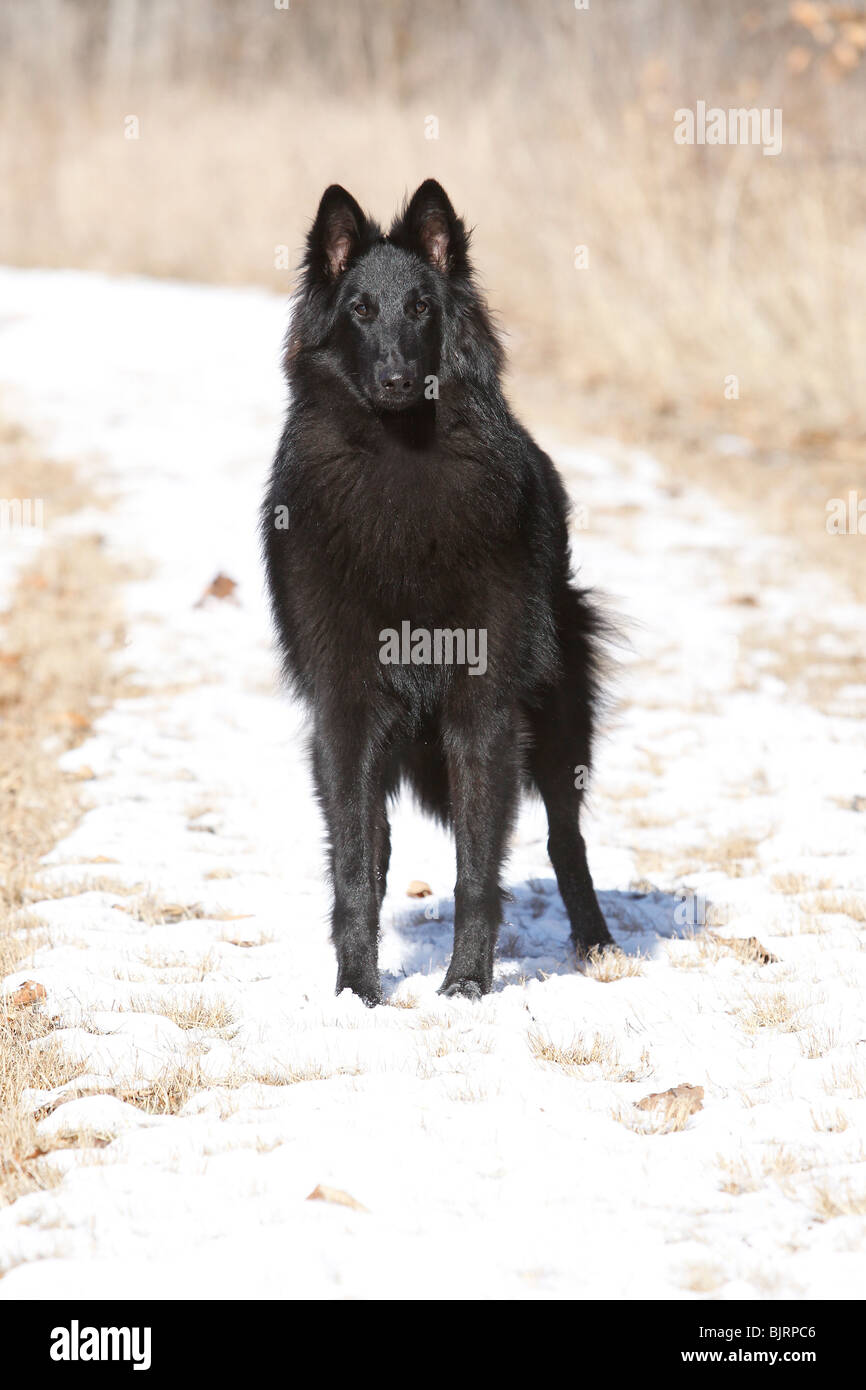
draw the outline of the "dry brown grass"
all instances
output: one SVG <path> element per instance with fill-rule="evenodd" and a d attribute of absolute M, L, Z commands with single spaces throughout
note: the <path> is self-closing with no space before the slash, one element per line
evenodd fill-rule
<path fill-rule="evenodd" d="M 866 1192 L 852 1190 L 849 1184 L 832 1186 L 827 1182 L 815 1186 L 811 1195 L 812 1205 L 817 1219 L 823 1221 L 842 1216 L 866 1216 Z"/>
<path fill-rule="evenodd" d="M 128 904 L 118 905 L 118 909 L 128 913 L 144 924 L 150 926 L 172 924 L 192 920 L 201 920 L 208 916 L 201 904 L 181 904 L 167 901 L 155 892 L 146 892 Z"/>
<path fill-rule="evenodd" d="M 824 1088 L 828 1094 L 834 1094 L 839 1091 L 850 1091 L 853 1099 L 866 1099 L 866 1070 L 862 1065 L 850 1064 L 843 1068 L 833 1068 L 830 1079 L 824 1083 Z"/>
<path fill-rule="evenodd" d="M 602 983 L 614 982 L 625 978 L 636 977 L 643 973 L 645 958 L 638 954 L 626 954 L 617 948 L 608 947 L 602 950 L 594 946 L 580 966 L 587 977 Z"/>
<path fill-rule="evenodd" d="M 797 896 L 807 892 L 828 889 L 832 886 L 830 879 L 821 880 L 817 884 L 806 875 L 787 872 L 773 875 L 771 879 L 771 884 L 774 890 L 788 896 Z"/>
<path fill-rule="evenodd" d="M 716 1161 L 722 1173 L 721 1189 L 733 1195 L 741 1195 L 759 1190 L 767 1180 L 772 1181 L 788 1191 L 792 1180 L 814 1169 L 820 1162 L 820 1158 L 810 1151 L 796 1150 L 778 1144 L 763 1155 L 757 1169 L 749 1160 L 742 1156 L 732 1159 L 719 1155 Z"/>
<path fill-rule="evenodd" d="M 700 845 L 685 850 L 677 872 L 679 877 L 687 877 L 695 872 L 710 869 L 722 871 L 732 878 L 742 877 L 754 867 L 761 841 L 765 836 L 759 837 L 744 831 L 726 835 L 715 839 L 709 838 Z"/>
<path fill-rule="evenodd" d="M 218 1095 L 224 1115 L 233 1110 L 231 1092 L 250 1084 L 281 1087 L 312 1081 L 322 1081 L 338 1075 L 358 1075 L 357 1069 L 341 1067 L 330 1070 L 318 1063 L 307 1063 L 284 1068 L 254 1069 L 239 1067 L 216 1082 L 202 1072 L 199 1062 L 194 1059 L 168 1066 L 157 1077 L 135 1084 L 117 1086 L 100 1092 L 135 1106 L 148 1115 L 167 1116 L 179 1114 L 194 1096 L 204 1091 Z M 78 1091 L 74 1085 L 35 1114 L 33 1122 L 52 1114 L 67 1102 L 93 1092 Z M 53 1138 L 39 1152 L 44 1155 L 59 1145 Z M 45 1080 L 44 1086 L 61 1084 Z M 70 1146 L 63 1137 L 60 1142 L 66 1147 Z"/>
<path fill-rule="evenodd" d="M 866 924 L 866 895 L 855 893 L 837 893 L 823 892 L 800 904 L 803 911 L 810 916 L 816 916 L 824 914 L 837 914 L 846 916 L 858 924 Z"/>
<path fill-rule="evenodd" d="M 151 969 L 163 972 L 166 981 L 174 984 L 199 982 L 205 979 L 218 965 L 217 957 L 211 952 L 197 959 L 191 959 L 188 954 L 155 949 L 146 945 L 139 953 L 141 963 Z"/>
<path fill-rule="evenodd" d="M 808 1059 L 818 1059 L 824 1056 L 837 1045 L 838 1037 L 836 1031 L 831 1028 L 824 1028 L 820 1029 L 810 1029 L 800 1036 L 799 1043 L 801 1054 Z"/>
<path fill-rule="evenodd" d="M 569 1072 L 595 1064 L 608 1068 L 617 1066 L 619 1054 L 615 1039 L 596 1033 L 590 1040 L 578 1035 L 569 1045 L 561 1046 L 540 1031 L 534 1030 L 528 1034 L 528 1043 L 535 1058 L 540 1061 L 551 1063 Z"/>
<path fill-rule="evenodd" d="M 842 1110 L 838 1108 L 833 1112 L 823 1113 L 812 1110 L 811 1115 L 813 1129 L 817 1132 L 824 1133 L 841 1133 L 848 1129 L 850 1123 L 848 1118 Z"/>
<path fill-rule="evenodd" d="M 130 1001 L 126 1008 L 133 1012 L 152 1013 L 168 1018 L 183 1030 L 198 1030 L 224 1034 L 233 1026 L 235 1019 L 231 1006 L 223 999 L 200 999 L 187 1004 L 157 996 L 137 996 Z"/>
<path fill-rule="evenodd" d="M 720 1155 L 717 1160 L 722 1176 L 720 1183 L 721 1190 L 732 1195 L 741 1195 L 758 1190 L 762 1184 L 762 1178 L 756 1174 L 750 1164 L 741 1158 L 731 1159 Z"/>
<path fill-rule="evenodd" d="M 835 59 L 848 22 L 834 14 L 827 46 L 779 0 L 757 9 L 752 0 L 653 7 L 637 21 L 630 0 L 614 0 L 587 13 L 520 0 L 444 0 L 434 8 L 385 0 L 293 0 L 290 12 L 237 0 L 195 0 L 151 14 L 142 7 L 35 0 L 0 13 L 0 124 L 10 134 L 0 150 L 0 259 L 285 287 L 289 274 L 275 263 L 275 248 L 286 247 L 292 264 L 323 186 L 339 180 L 381 215 L 425 176 L 439 177 L 477 228 L 476 256 L 511 336 L 519 403 L 572 438 L 584 427 L 638 441 L 740 504 L 751 501 L 769 529 L 796 534 L 808 552 L 866 589 L 857 539 L 825 534 L 824 502 L 855 485 L 863 446 L 866 264 L 849 229 L 863 225 L 865 196 L 857 137 L 864 73 L 855 48 L 853 69 Z M 783 109 L 783 153 L 766 158 L 757 147 L 676 145 L 673 112 L 700 97 L 720 106 Z M 747 436 L 754 449 L 746 458 L 718 452 L 719 433 Z M 132 113 L 140 120 L 139 139 L 125 139 L 124 120 Z M 589 268 L 575 269 L 575 246 L 588 247 Z M 725 399 L 725 378 L 739 378 L 739 399 Z M 795 47 L 808 53 L 805 69 L 786 62 Z M 429 114 L 438 118 L 437 139 L 425 138 Z"/>
<path fill-rule="evenodd" d="M 762 995 L 748 995 L 748 1004 L 737 1010 L 743 1027 L 747 1033 L 753 1034 L 762 1029 L 777 1029 L 783 1032 L 795 1032 L 798 1026 L 797 1022 L 802 1006 L 793 1001 L 782 990 L 774 990 Z"/>
<path fill-rule="evenodd" d="M 720 1266 L 707 1261 L 695 1261 L 686 1265 L 681 1272 L 680 1284 L 683 1289 L 698 1294 L 707 1294 L 715 1292 L 727 1282 L 728 1277 Z"/>
<path fill-rule="evenodd" d="M 37 881 L 38 861 L 77 818 L 79 782 L 57 775 L 56 757 L 78 744 L 90 729 L 92 719 L 122 688 L 122 679 L 109 663 L 122 635 L 114 598 L 121 578 L 117 565 L 106 556 L 98 537 L 80 536 L 54 544 L 47 542 L 19 577 L 0 627 L 0 874 L 0 975 L 6 975 L 26 961 L 38 939 L 39 927 L 20 912 L 25 905 L 52 893 Z M 33 1120 L 19 1105 L 22 1088 L 56 1086 L 75 1074 L 55 1048 L 32 1051 L 28 1043 L 50 1032 L 51 1024 L 39 1003 L 21 1009 L 5 1005 L 0 1013 L 0 1201 L 9 1201 L 27 1188 L 53 1180 L 32 1156 L 35 1151 Z M 88 501 L 70 469 L 46 461 L 16 428 L 0 426 L 0 494 L 7 497 L 44 496 L 47 521 Z"/>

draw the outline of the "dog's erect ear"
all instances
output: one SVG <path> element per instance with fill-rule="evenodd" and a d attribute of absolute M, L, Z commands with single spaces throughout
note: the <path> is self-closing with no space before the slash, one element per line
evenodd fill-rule
<path fill-rule="evenodd" d="M 315 220 L 308 236 L 308 263 L 315 273 L 322 275 L 329 280 L 336 280 L 345 270 L 357 252 L 367 230 L 367 219 L 357 202 L 342 186 L 334 184 L 328 187 L 322 197 Z"/>
<path fill-rule="evenodd" d="M 467 251 L 469 238 L 462 220 L 458 218 L 446 193 L 437 181 L 428 178 L 415 192 L 401 218 L 392 230 L 392 240 L 405 244 L 433 266 L 445 273 L 468 269 Z"/>

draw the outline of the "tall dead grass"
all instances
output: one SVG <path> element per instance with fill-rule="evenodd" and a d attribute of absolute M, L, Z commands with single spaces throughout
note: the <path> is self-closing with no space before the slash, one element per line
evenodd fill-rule
<path fill-rule="evenodd" d="M 57 757 L 84 738 L 97 711 L 118 693 L 120 678 L 111 664 L 111 653 L 121 640 L 115 601 L 119 574 L 97 537 L 81 535 L 54 544 L 46 542 L 15 584 L 9 608 L 0 618 L 0 933 L 0 980 L 25 964 L 39 938 L 39 923 L 29 923 L 20 911 L 44 893 L 33 880 L 40 859 L 72 824 L 78 814 L 77 782 L 58 773 Z M 24 1087 L 51 1088 L 75 1074 L 55 1048 L 32 1049 L 30 1043 L 50 1033 L 52 1025 L 34 991 L 0 1000 L 0 1203 L 53 1179 L 37 1159 L 33 1118 L 19 1103 Z M 53 518 L 88 501 L 71 470 L 45 461 L 18 431 L 0 426 L 0 494 L 6 497 L 39 496 L 46 498 L 46 513 Z"/>
<path fill-rule="evenodd" d="M 737 432 L 758 418 L 783 424 L 785 434 L 862 434 L 866 347 L 863 164 L 864 31 L 829 6 L 750 3 L 667 5 L 658 0 L 618 0 L 586 10 L 525 0 L 444 0 L 432 7 L 391 0 L 293 0 L 287 11 L 255 0 L 191 0 L 183 6 L 122 0 L 32 0 L 0 17 L 0 108 L 5 133 L 0 159 L 0 258 L 23 264 L 74 265 L 287 288 L 282 247 L 293 263 L 323 186 L 341 180 L 378 215 L 388 216 L 403 193 L 429 174 L 440 178 L 477 228 L 476 256 L 509 333 L 520 393 L 575 425 L 588 418 L 623 420 L 648 408 L 664 420 L 702 407 Z M 681 146 L 673 141 L 675 110 L 698 102 L 783 109 L 783 151 L 769 158 L 754 146 Z M 725 381 L 739 380 L 739 400 L 725 401 Z M 587 247 L 588 268 L 575 269 L 577 246 Z M 138 119 L 138 139 L 126 138 L 130 115 Z"/>

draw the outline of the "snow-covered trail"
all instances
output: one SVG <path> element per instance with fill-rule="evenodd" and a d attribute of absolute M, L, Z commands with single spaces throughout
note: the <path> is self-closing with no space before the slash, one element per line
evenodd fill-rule
<path fill-rule="evenodd" d="M 602 586 L 632 623 L 633 652 L 622 663 L 619 712 L 601 749 L 586 837 L 608 923 L 638 972 L 609 982 L 574 972 L 538 808 L 524 809 L 514 839 L 495 993 L 476 1006 L 436 996 L 451 948 L 451 842 L 404 803 L 397 809 L 381 959 L 389 1005 L 370 1012 L 349 996 L 334 999 L 320 822 L 310 792 L 299 712 L 277 691 L 257 554 L 256 517 L 284 397 L 278 366 L 286 305 L 269 295 L 77 274 L 0 271 L 0 379 L 5 405 L 115 500 L 110 510 L 73 519 L 149 571 L 127 586 L 128 665 L 142 693 L 115 705 L 63 767 L 92 769 L 83 821 L 46 861 L 46 882 L 110 879 L 115 886 L 50 898 L 35 908 L 51 939 L 2 989 L 39 979 L 62 1046 L 87 1072 L 55 1095 L 31 1094 L 43 1135 L 98 1132 L 108 1146 L 52 1154 L 65 1180 L 0 1211 L 0 1297 L 856 1297 L 866 1292 L 866 1001 L 865 686 L 832 678 L 862 648 L 866 611 L 842 602 L 828 576 L 798 573 L 795 550 L 691 489 L 671 486 L 651 459 L 611 447 L 555 452 L 581 510 L 574 546 L 584 579 Z M 813 626 L 830 685 L 820 710 L 779 674 L 791 636 Z M 656 1133 L 636 1100 L 682 1083 L 704 1087 L 703 1105 L 678 1132 Z M 707 902 L 723 938 L 756 936 L 779 960 L 762 966 L 679 937 Z M 177 1114 L 149 1114 L 135 1101 L 142 1088 L 176 1071 L 190 1092 Z M 237 580 L 236 601 L 195 602 L 218 570 Z M 305 1198 L 320 1183 L 348 1192 L 365 1210 Z M 597 1061 L 568 1061 L 567 1048 L 597 1039 Z M 435 896 L 415 902 L 404 891 L 411 879 L 427 880 Z M 765 1022 L 782 996 L 784 1021 Z"/>

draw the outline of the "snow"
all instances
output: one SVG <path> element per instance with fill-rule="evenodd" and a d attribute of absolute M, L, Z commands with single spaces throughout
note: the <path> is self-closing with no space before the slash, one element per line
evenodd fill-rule
<path fill-rule="evenodd" d="M 148 565 L 124 591 L 129 640 L 121 659 L 145 694 L 116 702 L 61 767 L 92 769 L 82 821 L 44 861 L 46 885 L 102 878 L 140 889 L 134 897 L 99 885 L 35 905 L 50 939 L 0 990 L 34 978 L 45 986 L 54 1042 L 88 1070 L 71 1084 L 27 1095 L 45 1139 L 94 1132 L 104 1146 L 53 1152 L 64 1181 L 0 1211 L 0 1297 L 654 1298 L 861 1297 L 866 1283 L 862 1213 L 821 1219 L 815 1188 L 866 1197 L 866 930 L 848 902 L 866 903 L 864 829 L 866 688 L 848 675 L 821 709 L 775 663 L 794 633 L 820 623 L 827 659 L 861 654 L 865 616 L 822 572 L 802 570 L 795 547 L 688 485 L 672 492 L 654 459 L 607 442 L 579 450 L 547 441 L 589 523 L 573 536 L 582 579 L 600 585 L 629 625 L 616 683 L 618 702 L 601 745 L 587 833 L 591 866 L 610 927 L 625 952 L 642 957 L 642 973 L 605 983 L 574 970 L 539 807 L 524 807 L 513 841 L 495 992 L 477 1005 L 437 997 L 452 943 L 452 842 L 404 802 L 397 808 L 380 958 L 388 1004 L 370 1012 L 348 994 L 335 999 L 320 821 L 310 791 L 300 711 L 277 688 L 260 572 L 255 520 L 284 405 L 279 360 L 287 306 L 268 294 L 58 272 L 0 271 L 0 379 L 4 403 L 59 456 L 72 457 L 113 506 L 66 524 L 99 528 L 117 556 Z M 636 1099 L 686 1082 L 704 1087 L 704 1104 L 679 1132 L 642 1132 Z M 684 911 L 707 903 L 723 937 L 757 937 L 779 960 L 760 966 L 690 940 Z M 195 1079 L 177 1114 L 148 1115 L 135 1094 L 179 1066 Z M 612 1043 L 611 1059 L 570 1068 L 535 1057 L 533 1038 L 565 1047 L 598 1034 Z M 810 916 L 776 882 L 791 874 L 844 900 Z M 753 1004 L 781 991 L 793 1009 L 792 1029 L 746 1026 Z M 148 925 L 129 910 L 146 891 L 195 915 Z M 237 601 L 197 601 L 218 570 L 238 581 Z M 366 1211 L 305 1199 L 319 1183 L 346 1190 Z M 721 1160 L 746 1167 L 755 1181 L 731 1192 Z M 10 536 L 0 580 L 8 588 L 19 538 Z M 431 884 L 431 899 L 405 897 L 412 878 Z M 841 1109 L 848 1128 L 815 1127 Z"/>

